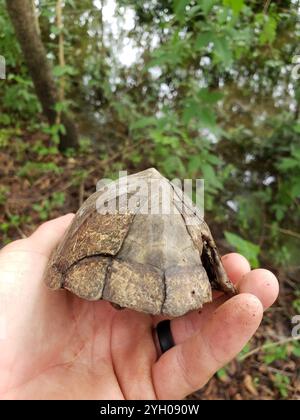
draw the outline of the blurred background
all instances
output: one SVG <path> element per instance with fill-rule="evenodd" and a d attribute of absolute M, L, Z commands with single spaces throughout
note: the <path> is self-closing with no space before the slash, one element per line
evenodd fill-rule
<path fill-rule="evenodd" d="M 198 399 L 300 399 L 300 342 L 291 338 L 293 316 L 300 313 L 300 267 L 299 256 L 300 232 L 300 4 L 298 0 L 257 1 L 235 0 L 21 0 L 0 0 L 0 246 L 31 233 L 41 222 L 77 209 L 95 189 L 96 183 L 102 176 L 116 178 L 120 169 L 133 173 L 154 166 L 166 177 L 205 178 L 206 216 L 222 252 L 239 251 L 249 259 L 253 268 L 262 266 L 272 270 L 281 280 L 281 293 L 278 304 L 269 311 L 258 333 L 236 360 L 219 372 L 204 389 L 192 396 Z"/>

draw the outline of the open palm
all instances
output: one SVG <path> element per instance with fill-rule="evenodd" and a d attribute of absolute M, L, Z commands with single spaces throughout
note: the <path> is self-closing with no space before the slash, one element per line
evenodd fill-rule
<path fill-rule="evenodd" d="M 236 283 L 240 294 L 230 299 L 217 294 L 213 303 L 206 306 L 201 313 L 195 312 L 172 321 L 172 331 L 176 346 L 160 357 L 153 329 L 161 318 L 146 315 L 128 310 L 118 311 L 106 302 L 86 302 L 65 291 L 54 292 L 47 289 L 41 280 L 51 251 L 59 241 L 72 219 L 72 214 L 43 224 L 30 238 L 14 242 L 1 250 L 0 257 L 0 398 L 6 399 L 180 399 L 205 385 L 211 376 L 238 353 L 255 332 L 261 322 L 263 311 L 274 302 L 278 294 L 278 284 L 274 274 L 262 269 L 251 271 L 248 262 L 236 253 L 223 257 L 224 265 L 232 281 Z"/>

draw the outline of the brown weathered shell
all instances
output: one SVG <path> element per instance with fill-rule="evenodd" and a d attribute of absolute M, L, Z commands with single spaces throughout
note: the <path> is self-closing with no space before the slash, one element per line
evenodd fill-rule
<path fill-rule="evenodd" d="M 214 241 L 207 225 L 199 215 L 197 209 L 186 196 L 182 200 L 182 192 L 154 169 L 150 169 L 127 178 L 127 192 L 121 186 L 117 193 L 117 211 L 105 214 L 108 207 L 115 204 L 116 183 L 105 186 L 90 197 L 79 210 L 63 240 L 51 257 L 45 276 L 45 280 L 48 286 L 53 289 L 65 288 L 82 298 L 93 301 L 104 299 L 116 305 L 155 315 L 162 314 L 175 317 L 200 308 L 206 303 L 212 301 L 212 287 L 233 295 L 235 290 L 225 273 Z M 142 180 L 145 185 L 155 185 L 169 190 L 171 214 L 165 214 L 161 209 L 154 214 L 148 214 L 149 199 L 143 188 L 137 188 Z M 159 196 L 161 189 L 156 189 L 151 198 Z M 162 205 L 160 198 L 158 202 Z"/>

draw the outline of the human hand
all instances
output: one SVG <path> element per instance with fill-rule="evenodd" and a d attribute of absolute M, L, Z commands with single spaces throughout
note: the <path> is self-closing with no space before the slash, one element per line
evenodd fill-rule
<path fill-rule="evenodd" d="M 265 309 L 274 303 L 278 295 L 278 282 L 271 272 L 261 269 L 250 271 L 250 267 L 245 258 L 237 254 L 230 254 L 222 258 L 228 275 L 237 287 L 239 294 L 231 299 L 217 293 L 213 303 L 206 305 L 201 313 L 194 312 L 172 321 L 171 327 L 176 346 L 159 357 L 156 341 L 153 337 L 153 328 L 163 317 L 155 317 L 128 310 L 118 311 L 107 302 L 87 302 L 64 290 L 54 292 L 47 289 L 42 279 L 50 253 L 61 238 L 72 219 L 73 215 L 67 215 L 44 224 L 29 238 L 14 242 L 0 250 L 0 398 L 6 399 L 180 399 L 204 386 L 213 374 L 237 355 L 253 335 L 259 326 Z"/>

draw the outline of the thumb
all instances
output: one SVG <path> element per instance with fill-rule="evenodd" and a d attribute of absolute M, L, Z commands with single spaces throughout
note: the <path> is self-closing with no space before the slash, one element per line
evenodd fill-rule
<path fill-rule="evenodd" d="M 52 251 L 62 238 L 74 217 L 74 214 L 68 214 L 66 215 L 44 223 L 27 239 L 30 251 L 37 252 L 42 254 L 49 258 Z"/>

